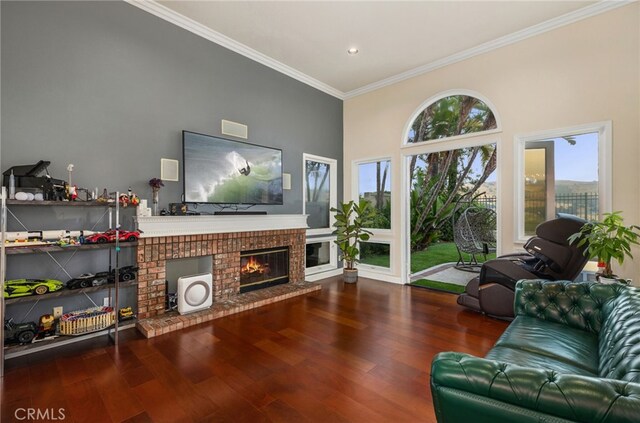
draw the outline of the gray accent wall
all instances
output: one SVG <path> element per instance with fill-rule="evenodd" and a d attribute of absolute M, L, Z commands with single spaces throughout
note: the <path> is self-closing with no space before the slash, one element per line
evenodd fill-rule
<path fill-rule="evenodd" d="M 249 142 L 283 149 L 283 171 L 292 175 L 292 189 L 284 192 L 284 205 L 262 207 L 270 213 L 302 213 L 302 153 L 308 153 L 337 159 L 339 176 L 337 187 L 342 198 L 342 101 L 217 45 L 123 2 L 15 2 L 1 1 L 1 171 L 16 165 L 36 163 L 40 159 L 51 161 L 50 172 L 53 177 L 67 180 L 67 164 L 74 163 L 73 183 L 83 187 L 125 191 L 130 187 L 143 198 L 152 199 L 147 180 L 160 176 L 160 158 L 182 159 L 182 129 L 220 136 L 221 118 L 249 125 Z M 90 229 L 104 210 L 71 207 L 19 207 L 15 212 L 29 229 Z M 65 282 L 68 278 L 46 255 L 10 257 L 7 278 L 57 278 Z M 34 310 L 28 311 L 33 303 L 13 305 L 6 311 L 19 321 L 36 319 L 54 306 L 64 304 L 65 311 L 89 306 L 83 295 L 40 302 Z M 108 250 L 79 252 L 66 266 L 71 276 L 108 269 Z M 160 207 L 181 200 L 182 186 L 181 182 L 166 182 L 160 193 Z M 121 265 L 133 264 L 136 256 L 131 248 L 121 252 Z M 135 305 L 135 289 L 127 289 L 120 305 Z M 125 229 L 131 229 L 133 210 L 123 212 L 122 222 Z M 90 295 L 98 305 L 102 303 L 105 291 Z M 9 230 L 23 230 L 14 219 L 9 218 Z M 107 229 L 108 224 L 103 218 L 95 229 Z M 72 253 L 60 253 L 57 258 L 65 262 Z M 214 211 L 213 206 L 205 206 L 201 211 Z"/>
<path fill-rule="evenodd" d="M 130 187 L 143 198 L 152 199 L 148 179 L 160 176 L 160 158 L 182 159 L 181 130 L 186 130 L 220 136 L 221 118 L 249 125 L 249 142 L 283 149 L 284 172 L 292 174 L 292 189 L 284 192 L 284 205 L 258 208 L 273 213 L 302 213 L 302 156 L 304 152 L 337 159 L 339 176 L 338 189 L 342 199 L 342 101 L 206 40 L 124 2 L 3 2 L 1 6 L 2 88 L 1 171 L 15 165 L 34 163 L 41 159 L 51 161 L 50 172 L 54 178 L 67 179 L 67 164 L 74 163 L 73 183 L 83 187 L 125 191 Z M 160 193 L 160 207 L 181 200 L 182 186 L 181 182 L 166 182 Z M 200 210 L 215 210 L 210 206 Z"/>

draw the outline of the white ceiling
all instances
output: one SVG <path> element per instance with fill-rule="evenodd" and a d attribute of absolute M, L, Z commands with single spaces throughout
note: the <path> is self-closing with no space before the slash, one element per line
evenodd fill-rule
<path fill-rule="evenodd" d="M 334 1 L 169 1 L 149 2 L 144 6 L 130 0 L 133 4 L 208 38 L 341 98 L 347 97 L 462 59 L 613 8 L 612 2 L 580 1 Z M 361 51 L 355 56 L 347 55 L 347 49 L 354 45 Z"/>

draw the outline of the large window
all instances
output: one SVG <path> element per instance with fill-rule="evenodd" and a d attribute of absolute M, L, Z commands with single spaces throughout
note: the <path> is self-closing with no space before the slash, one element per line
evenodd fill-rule
<path fill-rule="evenodd" d="M 332 233 L 333 215 L 330 209 L 337 206 L 337 202 L 336 186 L 337 182 L 336 161 L 332 159 L 305 154 L 303 155 L 304 177 L 303 181 L 304 199 L 304 204 L 303 213 L 308 215 L 307 223 L 310 229 L 306 232 L 310 235 Z"/>
<path fill-rule="evenodd" d="M 498 203 L 498 158 L 501 127 L 499 115 L 489 100 L 480 94 L 467 90 L 450 90 L 432 96 L 419 106 L 407 122 L 402 143 L 401 219 L 396 223 L 402 225 L 401 238 L 402 247 L 400 261 L 403 282 L 409 283 L 411 273 L 418 273 L 434 265 L 458 261 L 458 249 L 469 250 L 460 235 L 469 210 L 482 210 L 481 216 L 493 214 L 485 209 L 496 210 Z M 481 244 L 489 249 L 497 248 L 496 241 L 499 236 L 501 218 L 498 214 L 493 230 L 485 231 Z"/>
<path fill-rule="evenodd" d="M 374 214 L 367 227 L 373 229 L 391 229 L 391 161 L 388 159 L 371 162 L 362 162 L 357 164 L 358 188 L 358 197 L 367 201 L 371 204 Z"/>
<path fill-rule="evenodd" d="M 597 220 L 602 213 L 610 210 L 610 191 L 607 187 L 610 180 L 609 174 L 610 124 L 595 124 L 578 127 L 518 137 L 517 160 L 519 164 L 518 174 L 522 176 L 518 184 L 517 206 L 518 220 L 518 239 L 522 241 L 533 235 L 537 225 L 547 220 L 555 218 L 559 213 L 571 214 L 587 220 Z"/>

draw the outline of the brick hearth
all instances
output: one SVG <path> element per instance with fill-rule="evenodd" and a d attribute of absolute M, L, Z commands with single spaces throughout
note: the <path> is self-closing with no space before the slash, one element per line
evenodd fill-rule
<path fill-rule="evenodd" d="M 179 315 L 176 311 L 169 312 L 159 316 L 138 321 L 138 329 L 145 337 L 149 338 L 183 329 L 187 327 L 206 322 L 222 317 L 241 312 L 286 299 L 320 290 L 321 286 L 313 283 L 304 282 L 300 283 L 289 283 L 259 290 L 241 294 L 220 301 L 216 301 L 210 309 L 205 310 L 185 315 Z"/>
<path fill-rule="evenodd" d="M 163 315 L 165 311 L 166 293 L 166 261 L 172 259 L 212 256 L 213 292 L 215 302 L 229 299 L 239 293 L 240 285 L 240 252 L 244 251 L 280 247 L 284 246 L 289 247 L 289 283 L 294 284 L 304 282 L 305 261 L 305 229 L 284 229 L 248 232 L 221 233 L 141 238 L 137 250 L 137 260 L 139 268 L 138 279 L 138 318 L 143 319 Z"/>

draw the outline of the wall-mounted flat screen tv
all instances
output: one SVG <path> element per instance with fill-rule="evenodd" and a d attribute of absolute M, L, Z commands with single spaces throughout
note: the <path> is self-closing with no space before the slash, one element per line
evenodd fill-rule
<path fill-rule="evenodd" d="M 183 143 L 184 201 L 190 203 L 239 204 L 266 205 L 281 205 L 283 201 L 282 168 L 282 150 L 187 131 L 183 131 Z"/>

